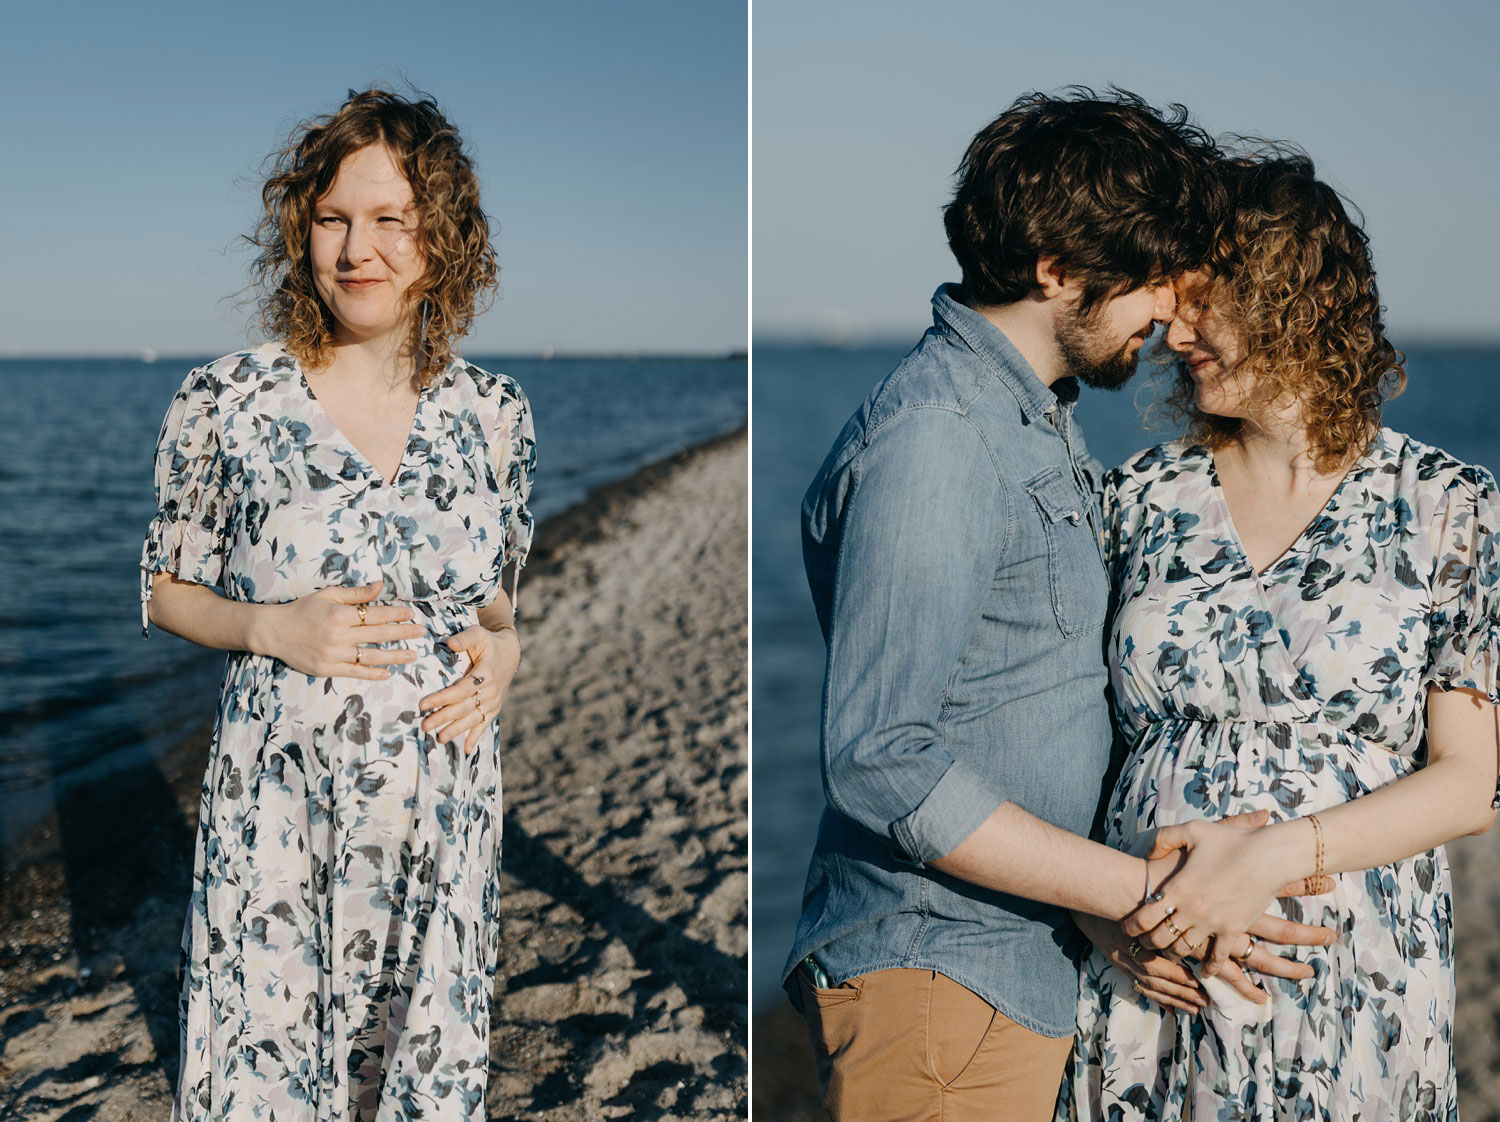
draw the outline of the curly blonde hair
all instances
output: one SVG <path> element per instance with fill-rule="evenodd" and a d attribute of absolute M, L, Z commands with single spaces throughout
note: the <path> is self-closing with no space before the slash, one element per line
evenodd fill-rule
<path fill-rule="evenodd" d="M 420 389 L 450 363 L 454 346 L 492 297 L 499 276 L 487 218 L 480 206 L 478 181 L 458 134 L 430 97 L 411 101 L 379 88 L 350 93 L 338 112 L 298 124 L 278 154 L 261 192 L 264 214 L 249 240 L 259 251 L 251 268 L 262 327 L 310 369 L 325 367 L 332 359 L 333 320 L 315 288 L 308 247 L 315 202 L 330 190 L 343 159 L 373 144 L 387 147 L 412 188 L 417 216 L 417 239 L 425 260 L 424 274 L 405 292 L 406 311 L 412 320 L 407 352 L 415 361 L 414 382 Z"/>
<path fill-rule="evenodd" d="M 1404 357 L 1386 338 L 1367 238 L 1359 223 L 1350 217 L 1338 193 L 1315 178 L 1312 160 L 1291 146 L 1261 143 L 1251 154 L 1225 162 L 1222 169 L 1232 208 L 1210 266 L 1209 305 L 1243 338 L 1246 366 L 1258 376 L 1257 398 L 1266 403 L 1286 398 L 1301 404 L 1314 463 L 1319 471 L 1332 471 L 1365 452 L 1379 430 L 1382 404 L 1405 389 Z M 1201 413 L 1194 404 L 1195 384 L 1180 361 L 1167 403 L 1187 425 L 1187 439 L 1215 448 L 1229 441 L 1239 429 L 1240 420 Z"/>

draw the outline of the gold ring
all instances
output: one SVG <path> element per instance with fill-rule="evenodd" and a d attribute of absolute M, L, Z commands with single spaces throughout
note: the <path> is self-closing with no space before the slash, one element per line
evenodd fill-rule
<path fill-rule="evenodd" d="M 1245 951 L 1242 954 L 1230 956 L 1236 961 L 1243 965 L 1247 964 L 1257 945 L 1254 937 L 1247 935 L 1249 942 Z"/>
<path fill-rule="evenodd" d="M 358 645 L 355 646 L 355 653 L 354 662 L 357 666 L 361 664 L 361 647 Z"/>
<path fill-rule="evenodd" d="M 359 618 L 359 625 L 363 627 L 366 623 L 366 618 L 367 606 L 363 604 L 356 605 Z"/>
<path fill-rule="evenodd" d="M 1133 980 L 1133 985 L 1136 991 L 1144 993 L 1144 989 L 1140 979 Z"/>
<path fill-rule="evenodd" d="M 1144 949 L 1139 939 L 1132 939 L 1127 950 L 1128 956 L 1133 960 L 1137 960 L 1139 954 Z"/>
<path fill-rule="evenodd" d="M 1175 924 L 1169 918 L 1165 920 L 1165 924 L 1173 934 L 1175 938 L 1179 939 L 1183 937 L 1183 932 L 1177 928 Z"/>
<path fill-rule="evenodd" d="M 473 700 L 476 710 L 480 712 L 483 716 L 483 708 L 479 698 L 478 692 L 476 690 Z"/>

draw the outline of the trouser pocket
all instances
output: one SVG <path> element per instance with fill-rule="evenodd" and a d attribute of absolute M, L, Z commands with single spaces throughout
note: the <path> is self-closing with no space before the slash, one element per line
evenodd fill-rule
<path fill-rule="evenodd" d="M 933 972 L 929 987 L 927 1015 L 927 1062 L 933 1076 L 942 1087 L 949 1087 L 967 1070 L 990 1031 L 996 1012 L 990 1004 L 957 982 L 940 973 Z"/>

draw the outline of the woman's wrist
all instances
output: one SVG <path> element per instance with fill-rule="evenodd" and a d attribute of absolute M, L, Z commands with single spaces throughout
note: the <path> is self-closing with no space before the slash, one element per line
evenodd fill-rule
<path fill-rule="evenodd" d="M 244 648 L 251 654 L 274 657 L 275 633 L 279 610 L 285 606 L 281 604 L 245 604 L 246 620 L 244 630 Z"/>
<path fill-rule="evenodd" d="M 1317 851 L 1314 825 L 1304 816 L 1261 828 L 1257 840 L 1267 848 L 1266 863 L 1279 879 L 1275 881 L 1277 886 L 1313 876 L 1317 869 Z"/>

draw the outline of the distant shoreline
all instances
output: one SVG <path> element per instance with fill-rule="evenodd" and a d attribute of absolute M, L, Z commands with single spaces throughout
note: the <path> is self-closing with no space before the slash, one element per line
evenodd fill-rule
<path fill-rule="evenodd" d="M 549 351 L 545 348 L 528 351 L 493 352 L 479 351 L 459 356 L 482 365 L 490 362 L 527 361 L 569 362 L 574 361 L 747 361 L 747 350 L 742 347 L 728 347 L 721 349 L 694 351 Z M 154 352 L 149 350 L 134 351 L 64 352 L 36 352 L 0 354 L 0 366 L 14 362 L 74 362 L 103 361 L 190 364 L 194 366 L 206 364 L 228 352 Z"/>

